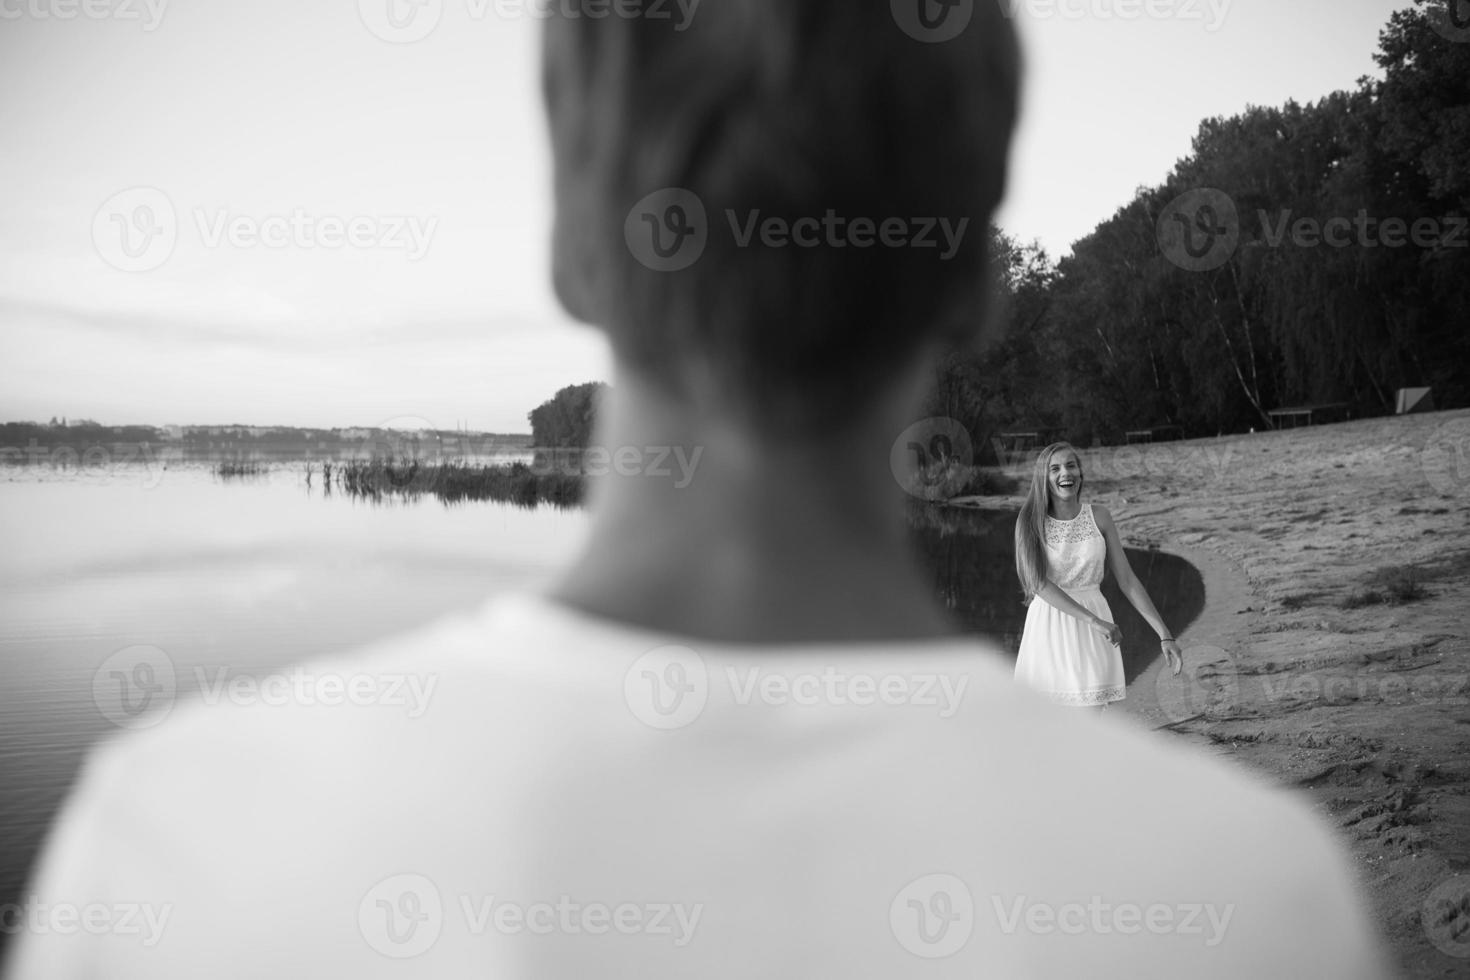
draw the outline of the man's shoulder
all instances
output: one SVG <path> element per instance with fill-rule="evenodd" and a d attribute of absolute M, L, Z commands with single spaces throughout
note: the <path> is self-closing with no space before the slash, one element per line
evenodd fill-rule
<path fill-rule="evenodd" d="M 223 670 L 215 678 L 200 672 L 196 690 L 179 685 L 175 701 L 149 716 L 146 725 L 118 731 L 94 748 L 91 769 L 136 770 L 128 779 L 167 770 L 171 764 L 199 772 L 240 766 L 250 759 L 307 759 L 318 749 L 340 753 L 343 743 L 372 730 L 423 717 L 442 692 L 449 673 L 486 651 L 482 610 L 448 616 L 341 653 L 321 655 L 269 671 Z"/>
<path fill-rule="evenodd" d="M 1039 770 L 1062 765 L 1089 774 L 1089 783 L 1101 792 L 1110 785 L 1116 791 L 1101 798 L 1128 796 L 1128 801 L 1152 808 L 1159 814 L 1185 810 L 1211 820 L 1232 821 L 1244 814 L 1290 817 L 1294 824 L 1308 810 L 1298 797 L 1256 772 L 1169 733 L 1148 729 L 1133 716 L 1109 717 L 1123 713 L 1116 708 L 1102 715 L 1073 708 L 1060 708 L 1028 698 L 1015 711 L 1009 723 L 1023 752 L 1033 753 Z M 1244 829 L 1260 825 L 1258 820 L 1242 824 Z"/>
<path fill-rule="evenodd" d="M 1293 873 L 1330 857 L 1338 846 L 1327 825 L 1306 798 L 1259 773 L 1168 733 L 1147 729 L 1133 719 L 1055 706 L 1023 690 L 975 702 L 955 739 L 936 729 L 925 750 L 940 755 L 939 769 L 971 774 L 975 807 L 982 807 L 998 786 L 1004 786 L 1040 836 L 1089 837 L 1114 848 L 1167 857 L 1152 867 L 1211 867 L 1227 878 L 1244 869 L 1263 874 Z M 976 752 L 981 738 L 994 751 Z"/>

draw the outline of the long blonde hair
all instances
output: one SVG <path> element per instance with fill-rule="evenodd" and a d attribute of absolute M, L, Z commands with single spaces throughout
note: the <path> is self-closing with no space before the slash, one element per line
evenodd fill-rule
<path fill-rule="evenodd" d="M 1054 442 L 1041 450 L 1035 461 L 1030 486 L 1015 524 L 1014 545 L 1016 568 L 1023 592 L 1023 604 L 1029 604 L 1049 573 L 1044 545 L 1044 522 L 1048 513 L 1050 496 L 1048 470 L 1051 458 L 1057 452 L 1070 449 L 1078 459 L 1079 476 L 1081 472 L 1081 456 L 1069 442 Z"/>

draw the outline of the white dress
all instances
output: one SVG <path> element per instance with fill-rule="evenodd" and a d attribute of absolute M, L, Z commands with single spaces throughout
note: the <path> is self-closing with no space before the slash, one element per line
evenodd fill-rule
<path fill-rule="evenodd" d="M 1125 679 L 1121 648 L 1110 643 L 1105 634 L 1038 597 L 1029 604 L 1015 669 L 1016 680 L 1057 702 L 1070 705 L 1097 705 L 1125 699 Z M 1109 622 L 1115 621 L 1100 588 L 1106 564 L 1106 542 L 1095 522 L 1090 504 L 1084 504 L 1076 518 L 1065 521 L 1046 516 L 1044 540 L 1048 579 L 1082 607 Z"/>

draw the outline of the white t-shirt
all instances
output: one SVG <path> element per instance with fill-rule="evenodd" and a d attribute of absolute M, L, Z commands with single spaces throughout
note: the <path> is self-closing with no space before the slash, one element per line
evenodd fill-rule
<path fill-rule="evenodd" d="M 480 978 L 956 977 L 1373 978 L 1389 975 L 1344 851 L 1305 804 L 1230 767 L 1117 719 L 1049 705 L 1015 685 L 1009 657 L 974 640 L 773 647 L 709 643 L 639 630 L 519 593 L 344 659 L 308 664 L 282 684 L 177 708 L 161 725 L 106 744 L 93 755 L 48 844 L 11 971 L 13 978 L 453 977 Z"/>

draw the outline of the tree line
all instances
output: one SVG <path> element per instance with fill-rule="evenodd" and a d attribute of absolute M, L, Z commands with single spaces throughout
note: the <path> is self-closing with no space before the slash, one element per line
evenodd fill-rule
<path fill-rule="evenodd" d="M 544 448 L 587 448 L 594 430 L 598 402 L 609 388 L 604 382 L 590 382 L 561 388 L 553 397 L 528 413 L 532 431 L 533 446 Z"/>
<path fill-rule="evenodd" d="M 997 298 L 979 342 L 940 357 L 921 415 L 956 419 L 982 448 L 1010 427 L 1050 429 L 1081 445 L 1118 443 L 1129 430 L 1172 425 L 1190 437 L 1273 427 L 1272 408 L 1341 402 L 1357 417 L 1393 412 L 1399 388 L 1430 386 L 1438 408 L 1470 405 L 1470 31 L 1440 0 L 1414 0 L 1414 7 L 1391 14 L 1374 57 L 1383 74 L 1305 105 L 1294 102 L 1203 120 L 1190 148 L 1161 185 L 1144 187 L 1059 261 L 998 229 L 990 229 L 991 274 Z M 529 414 L 536 446 L 586 447 L 604 384 L 567 387 Z"/>
<path fill-rule="evenodd" d="M 924 412 L 958 419 L 979 440 L 1021 424 L 1054 428 L 1078 443 L 1118 442 L 1127 430 L 1173 423 L 1192 436 L 1273 426 L 1270 409 L 1301 404 L 1348 403 L 1356 416 L 1391 413 L 1400 387 L 1431 386 L 1439 408 L 1470 404 L 1470 28 L 1460 28 L 1438 0 L 1415 0 L 1415 8 L 1395 12 L 1380 35 L 1380 79 L 1365 78 L 1312 104 L 1248 108 L 1237 116 L 1204 120 L 1186 156 L 1160 186 L 1138 188 L 1135 197 L 1055 263 L 1039 248 L 993 230 L 991 244 L 1000 301 L 993 326 L 978 349 L 955 351 L 941 361 Z"/>

